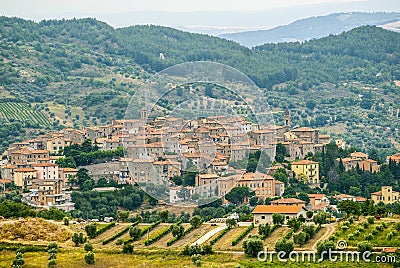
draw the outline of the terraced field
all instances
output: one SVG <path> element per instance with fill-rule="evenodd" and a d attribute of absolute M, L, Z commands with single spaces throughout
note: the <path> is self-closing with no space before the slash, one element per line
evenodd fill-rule
<path fill-rule="evenodd" d="M 49 118 L 45 114 L 40 111 L 33 109 L 30 105 L 26 103 L 14 102 L 0 102 L 0 118 L 3 118 L 10 122 L 15 121 L 22 121 L 32 123 L 30 124 L 42 127 L 46 127 L 51 125 Z"/>

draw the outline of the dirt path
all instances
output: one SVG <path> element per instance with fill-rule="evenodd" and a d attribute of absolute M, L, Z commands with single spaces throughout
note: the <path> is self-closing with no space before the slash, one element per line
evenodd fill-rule
<path fill-rule="evenodd" d="M 319 233 L 312 239 L 312 243 L 310 249 L 314 251 L 316 251 L 317 247 L 317 243 L 322 240 L 326 240 L 335 232 L 337 225 L 337 223 L 333 223 L 331 224 L 327 224 L 323 225 L 323 229 L 322 227 L 320 231 L 323 234 L 319 234 Z M 323 231 L 325 232 L 322 232 Z"/>

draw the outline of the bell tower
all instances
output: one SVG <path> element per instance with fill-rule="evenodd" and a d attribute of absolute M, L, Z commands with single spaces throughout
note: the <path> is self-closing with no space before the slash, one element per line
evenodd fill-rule
<path fill-rule="evenodd" d="M 284 125 L 289 129 L 290 129 L 291 123 L 291 119 L 290 112 L 288 108 L 289 107 L 286 107 L 284 117 Z"/>
<path fill-rule="evenodd" d="M 141 110 L 141 118 L 142 120 L 146 120 L 147 118 L 147 110 L 144 106 Z"/>

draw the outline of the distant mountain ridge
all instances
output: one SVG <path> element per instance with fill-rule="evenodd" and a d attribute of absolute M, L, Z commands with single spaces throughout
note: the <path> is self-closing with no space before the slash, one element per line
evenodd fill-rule
<path fill-rule="evenodd" d="M 220 35 L 219 37 L 234 41 L 248 47 L 252 47 L 268 43 L 278 43 L 296 41 L 303 41 L 311 39 L 321 38 L 333 34 L 339 34 L 357 27 L 365 25 L 372 25 L 381 26 L 386 29 L 397 31 L 400 31 L 400 27 L 392 27 L 397 24 L 395 23 L 400 21 L 400 13 L 370 13 L 355 12 L 351 13 L 337 13 L 324 16 L 313 17 L 299 20 L 296 21 L 287 25 L 280 26 L 267 30 L 250 31 Z"/>

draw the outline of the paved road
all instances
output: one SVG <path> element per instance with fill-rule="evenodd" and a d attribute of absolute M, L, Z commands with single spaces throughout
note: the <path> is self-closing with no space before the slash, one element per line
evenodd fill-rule
<path fill-rule="evenodd" d="M 226 228 L 226 225 L 224 224 L 219 224 L 218 227 L 215 228 L 208 232 L 193 243 L 190 245 L 194 245 L 196 244 L 200 245 L 204 243 L 213 236 L 217 233 L 221 231 Z"/>

